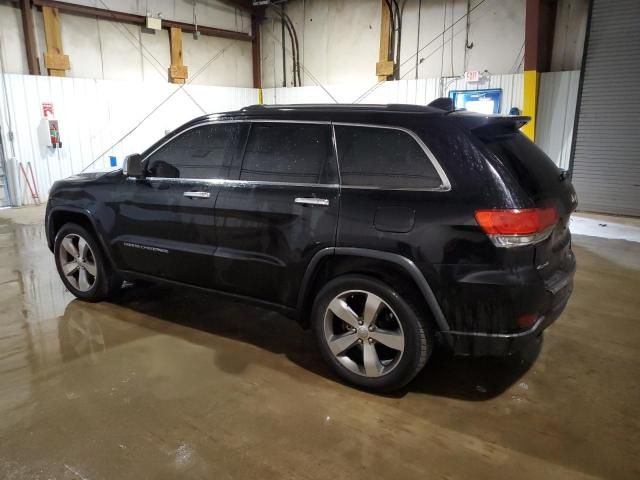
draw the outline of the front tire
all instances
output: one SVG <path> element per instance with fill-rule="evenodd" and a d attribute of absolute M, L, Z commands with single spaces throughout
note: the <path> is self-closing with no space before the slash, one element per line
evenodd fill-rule
<path fill-rule="evenodd" d="M 340 378 L 358 387 L 372 391 L 387 392 L 399 389 L 412 380 L 425 365 L 433 350 L 435 343 L 435 332 L 430 321 L 424 317 L 414 305 L 409 295 L 403 295 L 386 284 L 374 278 L 360 275 L 345 275 L 332 280 L 320 290 L 314 303 L 312 315 L 312 325 L 322 356 Z"/>
<path fill-rule="evenodd" d="M 106 299 L 120 287 L 122 282 L 118 280 L 107 261 L 95 237 L 81 226 L 73 223 L 66 223 L 57 233 L 54 244 L 54 253 L 56 265 L 60 277 L 68 290 L 76 297 L 86 301 L 95 302 Z"/>

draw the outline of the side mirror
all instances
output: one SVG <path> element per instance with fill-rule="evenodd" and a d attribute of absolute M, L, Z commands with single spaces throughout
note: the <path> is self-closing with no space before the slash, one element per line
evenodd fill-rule
<path fill-rule="evenodd" d="M 139 154 L 132 154 L 125 157 L 123 164 L 123 173 L 125 176 L 137 178 L 144 178 L 144 172 L 142 160 L 142 156 Z"/>

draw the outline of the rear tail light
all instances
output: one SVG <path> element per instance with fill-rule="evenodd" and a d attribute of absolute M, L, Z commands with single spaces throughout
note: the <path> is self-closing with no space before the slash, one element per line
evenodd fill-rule
<path fill-rule="evenodd" d="M 558 220 L 558 213 L 554 207 L 547 208 L 519 209 L 507 209 L 477 210 L 474 218 L 496 246 L 503 247 L 511 247 L 529 245 L 542 241 L 549 236 Z"/>
<path fill-rule="evenodd" d="M 538 318 L 538 314 L 524 314 L 519 317 L 518 317 L 517 321 L 518 327 L 522 328 L 520 329 L 525 329 L 530 327 L 535 323 Z"/>

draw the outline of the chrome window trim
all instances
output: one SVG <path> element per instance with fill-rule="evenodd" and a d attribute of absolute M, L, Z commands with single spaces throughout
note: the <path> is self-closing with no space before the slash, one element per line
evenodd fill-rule
<path fill-rule="evenodd" d="M 232 123 L 242 123 L 246 121 L 242 120 L 209 120 L 191 126 L 171 137 L 145 156 L 142 160 L 142 162 L 146 162 L 150 156 L 151 156 L 170 142 L 178 138 L 184 134 L 194 129 L 210 125 Z"/>
<path fill-rule="evenodd" d="M 178 138 L 189 131 L 193 129 L 210 125 L 233 123 L 284 123 L 307 124 L 322 124 L 331 125 L 331 121 L 315 121 L 293 120 L 281 120 L 259 119 L 233 119 L 229 120 L 208 120 L 191 126 L 168 139 L 151 152 L 144 157 L 142 161 L 146 161 L 151 156 L 168 143 Z"/>
<path fill-rule="evenodd" d="M 440 177 L 441 185 L 437 187 L 424 187 L 420 188 L 406 187 L 383 187 L 371 185 L 372 186 L 354 186 L 341 184 L 343 189 L 355 189 L 401 191 L 435 191 L 446 192 L 451 190 L 451 184 L 444 170 L 435 156 L 418 135 L 413 131 L 405 127 L 390 125 L 384 125 L 360 123 L 340 122 L 332 122 L 335 131 L 335 126 L 344 126 L 398 130 L 407 133 L 421 148 Z"/>
<path fill-rule="evenodd" d="M 332 122 L 327 120 L 291 120 L 269 119 L 248 119 L 244 120 L 239 120 L 239 121 L 255 123 L 282 123 L 303 124 L 320 124 L 331 125 Z"/>
<path fill-rule="evenodd" d="M 191 126 L 168 139 L 143 158 L 142 162 L 146 162 L 152 155 L 167 144 L 193 129 L 210 125 L 233 123 L 280 123 L 303 124 L 321 124 L 330 125 L 335 158 L 338 169 L 339 184 L 296 183 L 288 182 L 253 181 L 234 180 L 221 178 L 209 179 L 150 177 L 145 177 L 150 180 L 159 181 L 166 180 L 174 182 L 204 182 L 209 184 L 232 185 L 252 185 L 310 187 L 328 187 L 333 188 L 340 187 L 344 189 L 357 190 L 424 191 L 447 192 L 451 190 L 451 184 L 444 170 L 435 156 L 418 135 L 410 129 L 398 126 L 361 123 L 305 120 L 259 119 L 240 119 L 220 120 L 212 119 Z M 402 131 L 406 133 L 416 141 L 432 164 L 441 179 L 441 185 L 437 187 L 425 187 L 421 188 L 407 187 L 384 187 L 372 185 L 365 185 L 355 186 L 342 184 L 335 126 L 346 126 L 370 128 L 376 128 Z"/>
<path fill-rule="evenodd" d="M 279 186 L 302 187 L 308 187 L 339 188 L 339 184 L 306 183 L 284 182 L 258 181 L 237 180 L 229 179 L 208 179 L 186 178 L 149 177 L 141 179 L 133 177 L 127 177 L 127 181 L 143 181 L 147 180 L 157 182 L 163 182 L 180 184 L 181 183 L 200 183 L 210 185 L 225 185 L 250 186 L 254 185 L 263 186 Z"/>
<path fill-rule="evenodd" d="M 281 123 L 304 124 L 321 124 L 328 125 L 331 129 L 332 140 L 334 143 L 334 153 L 337 162 L 337 151 L 335 148 L 335 140 L 333 128 L 330 121 L 297 120 L 245 119 L 232 119 L 230 120 L 208 120 L 189 127 L 168 139 L 143 158 L 143 164 L 151 156 L 170 142 L 178 138 L 187 132 L 195 128 L 211 125 L 230 123 Z M 161 177 L 144 177 L 147 179 L 157 181 L 164 180 L 188 182 L 206 182 L 210 184 L 249 185 L 255 185 L 276 186 L 278 185 L 300 187 L 304 186 L 315 187 L 339 187 L 339 184 L 300 183 L 288 182 L 252 181 L 225 179 L 220 178 L 212 179 L 171 178 Z M 133 177 L 126 177 L 128 179 Z"/>

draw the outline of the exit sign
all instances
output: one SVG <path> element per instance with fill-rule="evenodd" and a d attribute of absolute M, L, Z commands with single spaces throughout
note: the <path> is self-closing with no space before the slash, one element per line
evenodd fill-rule
<path fill-rule="evenodd" d="M 465 72 L 465 80 L 468 82 L 479 82 L 480 80 L 480 72 L 478 71 L 469 71 Z"/>

